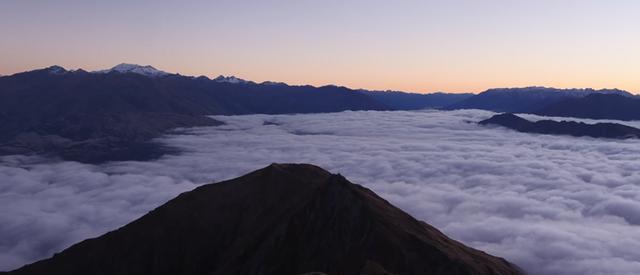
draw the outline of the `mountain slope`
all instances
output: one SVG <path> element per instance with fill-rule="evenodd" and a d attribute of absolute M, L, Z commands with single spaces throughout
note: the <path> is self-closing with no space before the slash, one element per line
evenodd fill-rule
<path fill-rule="evenodd" d="M 640 99 L 624 96 L 612 94 L 593 94 L 582 98 L 569 99 L 550 105 L 535 112 L 537 114 L 547 116 L 557 116 L 598 119 L 633 120 L 640 120 Z"/>
<path fill-rule="evenodd" d="M 520 274 L 518 269 L 504 260 L 465 246 L 447 237 L 434 228 L 413 218 L 364 187 L 351 183 L 340 175 L 334 175 L 316 166 L 300 164 L 274 164 L 233 180 L 203 186 L 182 194 L 128 225 L 97 238 L 83 241 L 50 258 L 8 273 L 12 275 L 51 274 L 158 274 L 276 274 L 281 275 L 323 272 L 330 274 Z"/>
<path fill-rule="evenodd" d="M 533 122 L 512 114 L 500 114 L 479 122 L 482 125 L 490 125 L 488 124 L 498 125 L 521 132 L 558 135 L 587 136 L 597 138 L 614 138 L 618 139 L 635 138 L 640 138 L 640 129 L 616 123 L 604 123 L 588 124 L 581 122 L 544 120 Z"/>

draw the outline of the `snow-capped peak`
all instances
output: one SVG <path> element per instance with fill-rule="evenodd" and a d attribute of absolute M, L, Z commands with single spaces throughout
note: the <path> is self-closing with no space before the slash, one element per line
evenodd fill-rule
<path fill-rule="evenodd" d="M 52 74 L 62 74 L 67 72 L 67 70 L 62 67 L 57 65 L 52 65 L 54 66 L 47 67 L 45 70 Z"/>
<path fill-rule="evenodd" d="M 151 77 L 155 77 L 162 76 L 170 74 L 169 73 L 159 70 L 149 65 L 144 66 L 140 65 L 123 63 L 117 65 L 110 69 L 98 71 L 93 72 L 96 73 L 109 73 L 113 72 L 126 73 L 134 73 Z"/>
<path fill-rule="evenodd" d="M 241 84 L 250 83 L 250 82 L 243 79 L 238 78 L 234 76 L 227 76 L 221 75 L 212 80 L 217 82 L 228 83 L 237 84 Z"/>

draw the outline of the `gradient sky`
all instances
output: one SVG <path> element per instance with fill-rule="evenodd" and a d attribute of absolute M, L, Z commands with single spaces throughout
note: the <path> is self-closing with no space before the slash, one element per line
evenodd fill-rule
<path fill-rule="evenodd" d="M 272 80 L 296 84 L 338 84 L 354 88 L 389 89 L 422 92 L 444 91 L 457 92 L 477 92 L 493 87 L 533 86 L 619 88 L 640 93 L 640 0 L 535 0 L 399 1 L 365 0 L 215 1 L 120 1 L 60 0 L 52 1 L 0 0 L 0 74 L 4 75 L 57 64 L 69 69 L 83 68 L 89 70 L 103 69 L 122 62 L 152 65 L 162 70 L 190 75 L 232 75 L 256 81 Z"/>

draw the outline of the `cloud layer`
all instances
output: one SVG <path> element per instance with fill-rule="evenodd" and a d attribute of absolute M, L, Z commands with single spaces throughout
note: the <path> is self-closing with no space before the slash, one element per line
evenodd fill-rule
<path fill-rule="evenodd" d="M 469 245 L 508 259 L 532 274 L 640 274 L 640 140 L 614 140 L 526 134 L 495 127 L 482 127 L 473 123 L 493 115 L 486 111 L 463 110 L 447 112 L 352 112 L 306 115 L 262 115 L 215 117 L 228 123 L 224 126 L 192 129 L 184 134 L 164 137 L 161 141 L 185 149 L 184 153 L 149 162 L 118 162 L 97 166 L 20 156 L 0 158 L 0 246 L 0 270 L 8 270 L 52 254 L 82 239 L 96 236 L 126 224 L 181 192 L 189 190 L 200 184 L 232 178 L 275 162 L 305 162 L 319 165 L 335 173 L 341 173 L 354 182 L 365 185 L 403 209 Z"/>

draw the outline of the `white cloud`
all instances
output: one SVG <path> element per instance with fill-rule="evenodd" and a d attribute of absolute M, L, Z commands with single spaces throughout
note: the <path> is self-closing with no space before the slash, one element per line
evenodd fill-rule
<path fill-rule="evenodd" d="M 474 123 L 490 116 L 490 112 L 470 110 L 447 112 L 346 112 L 333 114 L 215 117 L 228 123 L 224 126 L 194 129 L 187 135 L 168 136 L 164 141 L 185 149 L 185 153 L 151 162 L 119 162 L 98 166 L 65 162 L 51 163 L 31 157 L 3 157 L 0 171 L 0 269 L 8 269 L 44 257 L 84 238 L 93 237 L 125 224 L 180 193 L 201 184 L 235 177 L 275 162 L 303 162 L 316 164 L 336 173 L 341 173 L 354 182 L 365 185 L 403 209 L 469 245 L 506 258 L 518 264 L 531 274 L 640 274 L 640 140 L 613 140 L 525 134 L 501 128 L 479 126 Z M 279 125 L 262 125 L 266 120 Z"/>

